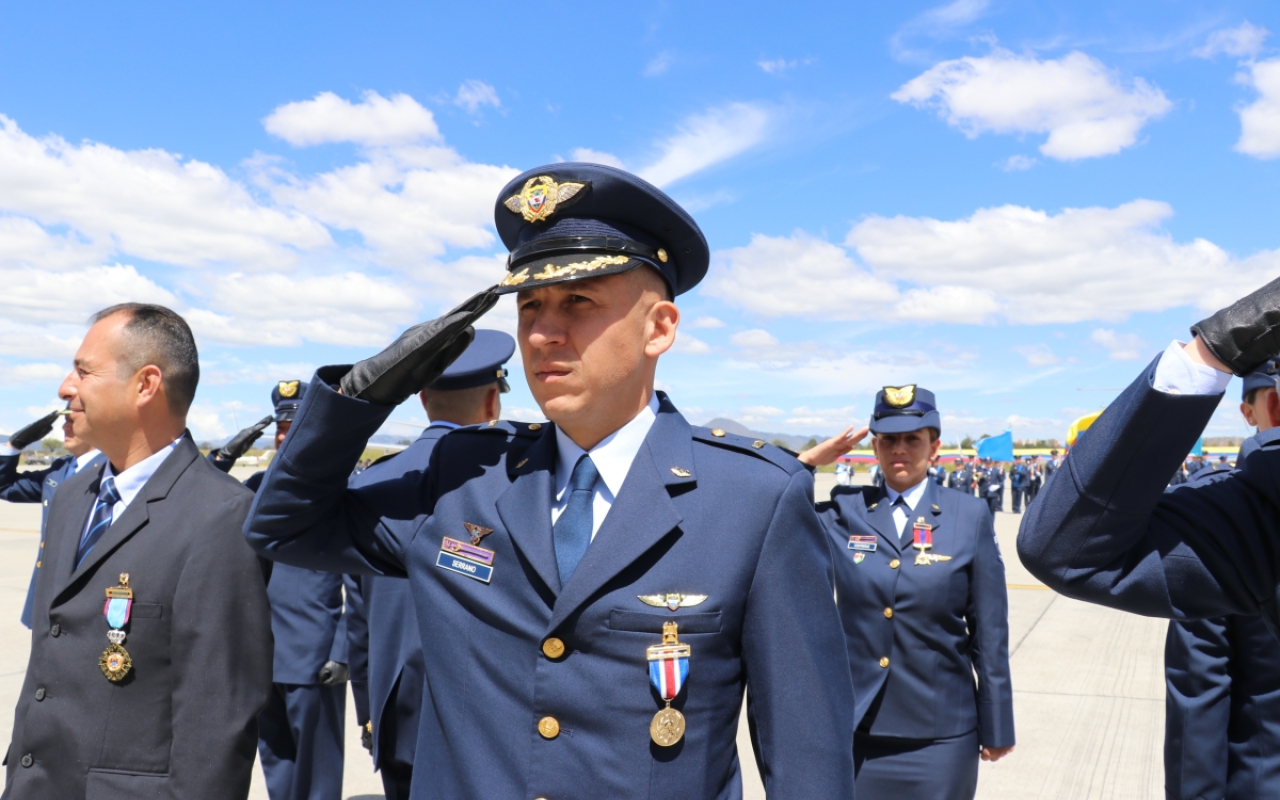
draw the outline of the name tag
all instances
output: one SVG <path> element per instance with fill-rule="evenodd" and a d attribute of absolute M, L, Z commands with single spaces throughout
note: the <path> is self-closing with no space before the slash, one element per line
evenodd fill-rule
<path fill-rule="evenodd" d="M 856 551 L 875 552 L 878 546 L 877 539 L 875 535 L 850 535 L 847 548 Z"/>
<path fill-rule="evenodd" d="M 437 566 L 466 576 L 488 584 L 492 575 L 493 567 L 473 562 L 442 551 L 439 555 L 437 561 Z"/>

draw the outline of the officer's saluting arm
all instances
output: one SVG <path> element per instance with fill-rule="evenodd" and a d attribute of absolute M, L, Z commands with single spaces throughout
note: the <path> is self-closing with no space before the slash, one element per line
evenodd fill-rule
<path fill-rule="evenodd" d="M 1008 604 L 1004 565 L 998 549 L 993 519 L 985 509 L 980 509 L 982 521 L 978 526 L 972 570 L 970 594 L 965 616 L 971 637 L 971 657 L 978 680 L 978 700 L 979 744 L 983 747 L 1001 748 L 1015 746 L 1013 703 L 1008 647 Z"/>
<path fill-rule="evenodd" d="M 347 489 L 349 478 L 368 441 L 399 404 L 435 379 L 465 350 L 475 336 L 471 324 L 495 304 L 497 297 L 491 288 L 476 295 L 441 318 L 408 328 L 393 344 L 379 354 L 353 366 L 324 367 L 318 370 L 283 444 L 266 473 L 243 530 L 251 547 L 270 559 L 308 568 L 343 573 L 404 575 L 402 553 L 417 525 L 411 520 L 385 520 L 367 497 L 377 486 Z"/>
<path fill-rule="evenodd" d="M 1223 386 L 1202 394 L 1178 394 L 1160 390 L 1155 383 L 1159 367 L 1169 358 L 1244 375 L 1280 351 L 1280 283 L 1279 279 L 1193 327 L 1192 355 L 1172 346 L 1114 401 L 1080 440 L 1023 519 L 1018 544 L 1019 556 L 1031 572 L 1062 594 L 1145 615 L 1189 619 L 1264 612 L 1275 622 L 1277 571 L 1280 560 L 1280 477 L 1267 453 L 1254 453 L 1230 479 L 1165 493 L 1165 487 L 1217 407 Z M 1179 369 L 1174 360 L 1165 368 Z"/>

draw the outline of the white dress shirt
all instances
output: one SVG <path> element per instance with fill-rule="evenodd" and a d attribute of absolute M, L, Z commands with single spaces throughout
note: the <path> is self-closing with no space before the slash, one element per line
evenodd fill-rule
<path fill-rule="evenodd" d="M 901 537 L 912 513 L 922 498 L 929 478 L 926 478 L 904 492 L 900 493 L 885 484 L 884 488 L 888 496 L 887 502 L 894 505 L 900 496 L 904 499 L 905 506 L 896 504 L 893 508 L 893 517 L 899 537 Z"/>
<path fill-rule="evenodd" d="M 1153 381 L 1153 388 L 1159 391 L 1172 394 L 1201 395 L 1220 394 L 1225 391 L 1232 375 L 1193 361 L 1184 350 L 1184 343 L 1175 340 L 1163 353 L 1157 365 Z"/>
<path fill-rule="evenodd" d="M 103 477 L 114 477 L 115 486 L 120 499 L 112 508 L 112 522 L 122 514 L 147 482 L 176 447 L 178 440 L 177 439 L 145 459 L 116 475 L 109 460 L 104 468 Z M 92 511 L 82 531 L 82 540 L 93 517 Z"/>
<path fill-rule="evenodd" d="M 656 393 L 651 396 L 647 406 L 628 423 L 604 439 L 589 451 L 585 451 L 557 426 L 556 431 L 558 451 L 552 512 L 552 525 L 556 522 L 567 505 L 568 495 L 567 489 L 572 472 L 580 457 L 585 454 L 590 456 L 599 473 L 599 478 L 595 485 L 592 510 L 592 540 L 598 531 L 626 477 L 636 456 L 656 418 L 659 406 Z"/>
<path fill-rule="evenodd" d="M 91 450 L 75 459 L 75 465 L 72 474 L 76 474 L 83 469 L 95 458 L 99 455 L 99 451 L 95 449 Z"/>

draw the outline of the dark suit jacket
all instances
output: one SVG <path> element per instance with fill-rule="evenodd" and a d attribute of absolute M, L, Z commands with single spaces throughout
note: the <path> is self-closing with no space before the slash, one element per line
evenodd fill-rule
<path fill-rule="evenodd" d="M 1103 412 L 1061 465 L 1023 519 L 1018 544 L 1019 556 L 1030 571 L 1052 588 L 1067 596 L 1153 617 L 1196 619 L 1231 614 L 1262 615 L 1274 629 L 1280 620 L 1276 594 L 1280 575 L 1280 435 L 1257 437 L 1259 444 L 1226 479 L 1164 491 L 1170 477 L 1195 443 L 1221 399 L 1221 395 L 1176 395 L 1153 389 L 1156 361 Z"/>
<path fill-rule="evenodd" d="M 422 698 L 425 666 L 410 584 L 407 579 L 381 576 L 364 576 L 362 585 L 368 618 L 367 648 L 368 655 L 369 711 L 372 724 L 375 763 L 379 765 L 390 759 L 412 764 L 416 745 L 416 727 L 419 717 L 398 720 L 394 754 L 382 752 L 382 728 L 385 716 L 397 713 L 388 703 L 399 681 L 397 693 L 400 707 L 413 707 L 412 698 Z M 394 518 L 413 517 L 417 501 L 415 495 L 396 490 L 406 476 L 416 475 L 419 479 L 427 473 L 436 443 L 452 429 L 442 425 L 427 428 L 412 445 L 392 458 L 380 461 L 351 479 L 351 488 L 367 488 L 370 503 Z"/>
<path fill-rule="evenodd" d="M 368 500 L 368 490 L 346 488 L 365 443 L 393 410 L 338 394 L 319 376 L 308 391 L 284 445 L 269 469 L 245 529 L 250 542 L 266 555 L 310 568 L 409 576 L 424 648 L 427 683 L 413 785 L 413 797 L 482 800 L 525 797 L 734 798 L 742 795 L 735 734 L 744 690 L 749 682 L 762 770 L 771 800 L 846 798 L 853 795 L 853 693 L 833 590 L 830 550 L 812 506 L 813 480 L 798 462 L 766 444 L 691 427 L 663 395 L 659 412 L 607 516 L 569 582 L 560 586 L 550 519 L 557 451 L 554 426 L 502 423 L 454 431 L 437 443 L 428 473 L 400 479 L 401 489 L 416 499 L 409 518 L 394 518 Z M 666 621 L 678 623 L 680 640 L 692 647 L 688 678 L 674 704 L 688 720 L 688 733 L 672 748 L 650 742 L 649 723 L 663 704 L 649 684 L 646 648 L 660 643 Z M 495 553 L 489 583 L 463 574 L 442 547 L 445 536 L 468 542 L 467 523 L 492 529 L 480 546 Z M 639 594 L 706 594 L 704 603 L 672 611 L 643 604 Z M 555 718 L 560 731 L 546 739 L 537 730 L 542 718 Z M 564 643 L 552 658 L 542 647 L 550 636 Z"/>
<path fill-rule="evenodd" d="M 940 488 L 929 481 L 909 523 L 922 516 L 933 527 L 933 553 L 950 556 L 952 560 L 917 567 L 909 529 L 905 546 L 896 529 L 886 491 L 870 487 L 835 487 L 831 500 L 817 506 L 831 543 L 836 561 L 837 593 L 857 698 L 856 718 L 861 729 L 872 735 L 916 739 L 941 739 L 960 735 L 978 728 L 980 745 L 998 747 L 1015 745 L 1008 647 L 1008 609 L 1004 567 L 987 504 L 966 493 Z M 851 548 L 850 536 L 875 536 L 875 551 Z"/>
<path fill-rule="evenodd" d="M 17 708 L 7 762 L 6 800 L 103 800 L 125 797 L 183 800 L 229 800 L 247 797 L 257 741 L 256 717 L 270 694 L 271 642 L 269 607 L 258 562 L 238 532 L 253 496 L 204 460 L 187 434 L 78 567 L 74 565 L 80 534 L 96 500 L 101 470 L 84 470 L 66 482 L 51 503 L 44 562 L 37 585 L 30 660 Z M 125 645 L 133 660 L 133 671 L 118 684 L 106 680 L 97 663 L 107 644 L 103 590 L 116 584 L 121 573 L 129 573 L 134 599 Z"/>

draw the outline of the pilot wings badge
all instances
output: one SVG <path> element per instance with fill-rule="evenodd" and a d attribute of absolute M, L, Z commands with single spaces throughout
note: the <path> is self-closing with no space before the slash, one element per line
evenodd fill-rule
<path fill-rule="evenodd" d="M 689 607 L 699 605 L 709 598 L 706 594 L 693 594 L 667 593 L 665 594 L 657 594 L 641 595 L 637 598 L 647 605 L 660 608 L 664 607 L 673 612 L 683 607 Z"/>
<path fill-rule="evenodd" d="M 492 533 L 494 529 L 488 528 L 464 521 L 464 526 L 470 536 L 470 540 L 472 545 L 478 546 L 484 537 Z"/>
<path fill-rule="evenodd" d="M 528 180 L 520 193 L 505 200 L 503 204 L 513 213 L 521 214 L 527 222 L 538 222 L 548 220 L 559 207 L 568 205 L 582 197 L 585 189 L 589 188 L 590 182 L 576 183 L 572 182 L 558 183 L 551 176 L 541 175 Z"/>

